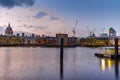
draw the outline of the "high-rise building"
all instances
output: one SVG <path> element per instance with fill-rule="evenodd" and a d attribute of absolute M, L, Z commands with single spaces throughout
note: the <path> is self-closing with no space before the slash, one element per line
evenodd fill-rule
<path fill-rule="evenodd" d="M 5 31 L 5 35 L 8 36 L 13 36 L 13 31 L 11 25 L 10 27 L 10 23 L 9 22 L 8 26 Z"/>
<path fill-rule="evenodd" d="M 111 27 L 110 26 L 109 33 L 109 38 L 115 38 L 116 36 L 116 31 Z"/>

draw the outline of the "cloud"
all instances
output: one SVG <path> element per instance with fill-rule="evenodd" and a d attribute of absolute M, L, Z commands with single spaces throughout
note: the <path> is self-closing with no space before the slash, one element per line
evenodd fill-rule
<path fill-rule="evenodd" d="M 43 29 L 41 30 L 46 29 L 48 28 L 45 26 L 38 26 L 34 28 L 39 29 Z"/>
<path fill-rule="evenodd" d="M 48 15 L 46 12 L 38 12 L 34 17 L 38 19 L 42 18 Z"/>
<path fill-rule="evenodd" d="M 51 15 L 50 20 L 59 20 L 59 18 L 54 16 L 52 16 Z"/>
<path fill-rule="evenodd" d="M 13 17 L 15 15 L 9 14 L 11 13 L 6 13 L 7 16 L 12 16 Z"/>
<path fill-rule="evenodd" d="M 34 28 L 34 26 L 32 25 L 23 24 L 23 26 L 30 29 L 30 28 Z"/>
<path fill-rule="evenodd" d="M 0 0 L 0 4 L 2 7 L 11 8 L 15 7 L 16 6 L 32 6 L 34 4 L 35 0 Z"/>
<path fill-rule="evenodd" d="M 45 26 L 37 26 L 31 25 L 23 24 L 24 27 L 31 29 L 35 29 L 36 30 L 37 29 L 38 30 L 40 29 L 43 30 L 48 28 Z"/>
<path fill-rule="evenodd" d="M 21 22 L 23 20 L 17 20 L 17 22 Z"/>
<path fill-rule="evenodd" d="M 27 27 L 27 24 L 23 24 L 24 27 Z"/>

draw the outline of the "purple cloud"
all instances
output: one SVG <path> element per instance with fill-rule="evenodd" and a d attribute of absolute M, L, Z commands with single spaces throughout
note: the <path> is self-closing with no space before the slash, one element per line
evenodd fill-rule
<path fill-rule="evenodd" d="M 11 8 L 15 7 L 16 6 L 32 6 L 34 4 L 35 0 L 0 0 L 0 4 L 2 7 Z"/>
<path fill-rule="evenodd" d="M 34 17 L 37 19 L 39 19 L 44 17 L 48 15 L 47 13 L 43 12 L 38 12 Z"/>

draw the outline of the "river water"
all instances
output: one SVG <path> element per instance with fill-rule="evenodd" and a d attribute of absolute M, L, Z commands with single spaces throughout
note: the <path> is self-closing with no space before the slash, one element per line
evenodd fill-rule
<path fill-rule="evenodd" d="M 59 59 L 60 53 L 60 49 L 58 48 L 50 48 L 32 47 L 1 47 L 0 50 L 0 80 L 59 80 L 61 79 L 60 74 L 62 73 L 63 80 L 119 80 L 119 71 L 120 71 L 119 67 L 119 63 L 118 59 L 117 62 L 113 60 L 103 58 L 101 59 L 94 56 L 95 51 L 96 52 L 99 52 L 99 48 L 79 48 L 81 47 L 75 48 L 65 48 L 64 51 L 64 57 L 63 68 L 63 72 L 60 71 L 60 57 Z"/>

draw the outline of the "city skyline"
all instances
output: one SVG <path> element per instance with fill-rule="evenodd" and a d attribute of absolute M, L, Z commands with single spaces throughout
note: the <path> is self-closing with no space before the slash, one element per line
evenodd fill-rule
<path fill-rule="evenodd" d="M 0 33 L 4 33 L 4 31 L 10 21 L 11 25 L 11 26 L 15 32 L 18 31 L 28 32 L 38 34 L 44 34 L 50 36 L 55 36 L 56 33 L 67 33 L 71 36 L 73 36 L 72 30 L 75 25 L 75 21 L 78 20 L 78 24 L 76 28 L 76 36 L 80 37 L 88 36 L 88 30 L 86 27 L 88 26 L 92 32 L 96 27 L 95 35 L 100 35 L 100 33 L 104 32 L 108 33 L 109 28 L 112 27 L 117 31 L 117 35 L 120 35 L 119 27 L 120 25 L 119 20 L 120 22 L 120 14 L 119 16 L 120 10 L 119 12 L 120 6 L 120 1 L 116 0 L 117 1 L 109 0 L 68 0 L 60 0 L 62 1 L 54 0 L 30 0 L 23 0 L 25 1 L 19 0 L 6 0 L 8 1 L 1 0 L 0 3 L 0 13 L 1 11 L 0 17 L 1 21 L 0 22 Z M 102 30 L 105 29 L 104 31 Z"/>

